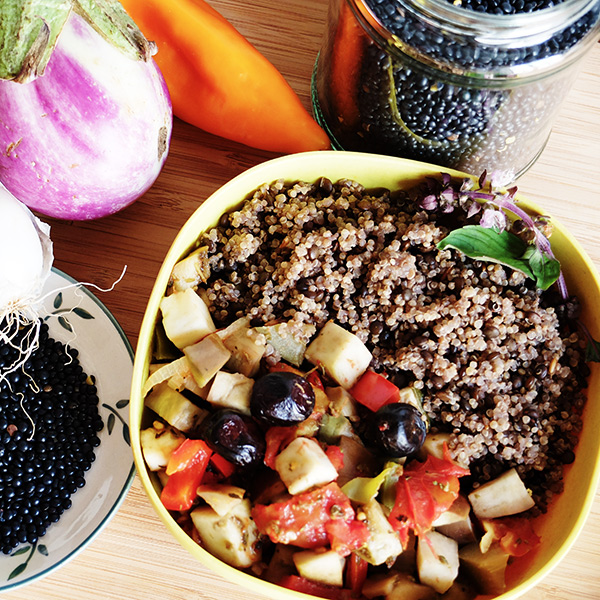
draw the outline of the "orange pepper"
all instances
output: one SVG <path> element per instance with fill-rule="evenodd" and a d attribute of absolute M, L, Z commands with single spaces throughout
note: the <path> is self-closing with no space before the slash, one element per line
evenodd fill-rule
<path fill-rule="evenodd" d="M 121 3 L 148 39 L 157 43 L 158 51 L 154 58 L 162 72 L 170 92 L 174 114 L 179 118 L 210 133 L 260 149 L 283 153 L 330 149 L 330 142 L 326 134 L 304 107 L 300 99 L 275 67 L 215 9 L 202 0 L 121 0 Z"/>

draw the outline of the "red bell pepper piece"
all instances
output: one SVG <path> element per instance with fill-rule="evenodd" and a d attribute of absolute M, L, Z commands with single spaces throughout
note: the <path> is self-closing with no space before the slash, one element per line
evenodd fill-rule
<path fill-rule="evenodd" d="M 172 455 L 167 466 L 168 471 L 170 466 L 171 474 L 161 492 L 161 501 L 167 510 L 180 511 L 190 510 L 197 495 L 197 489 L 203 479 L 212 452 L 202 440 L 187 440 L 182 446 L 188 442 L 192 442 L 177 456 Z"/>
<path fill-rule="evenodd" d="M 278 584 L 283 587 L 317 597 L 333 600 L 349 600 L 350 596 L 350 592 L 344 589 L 318 582 L 313 581 L 306 578 L 295 575 L 288 575 L 279 580 Z"/>
<path fill-rule="evenodd" d="M 227 460 L 218 453 L 213 453 L 210 458 L 210 464 L 218 471 L 220 475 L 220 479 L 225 479 L 229 477 L 234 473 L 236 468 L 234 464 Z"/>
<path fill-rule="evenodd" d="M 272 426 L 266 432 L 265 437 L 266 447 L 264 459 L 264 464 L 275 471 L 275 459 L 279 452 L 293 440 L 297 434 L 297 426 Z"/>
<path fill-rule="evenodd" d="M 316 370 L 312 370 L 311 372 L 306 375 L 306 378 L 309 383 L 315 387 L 320 389 L 323 390 L 325 389 L 323 384 L 321 378 Z"/>
<path fill-rule="evenodd" d="M 281 361 L 277 363 L 268 367 L 269 372 L 290 372 L 304 377 L 304 373 L 298 369 L 292 366 L 287 363 Z"/>
<path fill-rule="evenodd" d="M 371 370 L 367 370 L 350 390 L 351 395 L 360 403 L 375 412 L 384 405 L 398 400 L 399 396 L 399 388 L 383 375 L 375 372 Z"/>
<path fill-rule="evenodd" d="M 190 467 L 195 463 L 203 460 L 206 453 L 211 454 L 211 451 L 205 442 L 200 439 L 186 439 L 170 456 L 166 469 L 167 476 L 177 472 L 184 470 Z"/>
<path fill-rule="evenodd" d="M 346 587 L 350 589 L 353 597 L 360 597 L 362 593 L 362 589 L 367 577 L 368 566 L 368 562 L 355 553 L 354 553 L 347 559 L 346 578 Z"/>

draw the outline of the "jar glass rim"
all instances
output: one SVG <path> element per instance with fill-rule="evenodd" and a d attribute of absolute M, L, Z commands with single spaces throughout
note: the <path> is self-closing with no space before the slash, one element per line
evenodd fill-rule
<path fill-rule="evenodd" d="M 548 37 L 564 29 L 578 20 L 596 6 L 600 7 L 600 0 L 565 0 L 553 6 L 526 13 L 508 14 L 494 14 L 477 11 L 456 6 L 446 0 L 397 0 L 399 5 L 418 14 L 421 19 L 436 27 L 443 26 L 449 33 L 472 37 L 478 42 L 491 46 L 498 45 L 522 45 L 523 40 L 527 40 L 526 45 L 536 43 L 536 38 Z M 364 0 L 349 0 L 369 25 L 384 39 L 394 38 L 393 33 L 389 31 Z"/>

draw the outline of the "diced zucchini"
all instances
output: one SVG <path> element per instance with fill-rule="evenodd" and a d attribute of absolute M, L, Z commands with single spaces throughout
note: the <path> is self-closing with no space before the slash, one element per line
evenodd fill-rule
<path fill-rule="evenodd" d="M 306 342 L 298 337 L 290 333 L 288 324 L 284 322 L 272 325 L 257 327 L 256 331 L 264 335 L 267 341 L 275 350 L 283 360 L 297 367 L 301 365 L 304 359 L 304 355 L 306 348 Z M 305 324 L 306 331 L 305 339 L 309 339 L 315 333 L 315 325 Z"/>
<path fill-rule="evenodd" d="M 180 349 L 195 343 L 207 335 L 215 331 L 215 327 L 207 305 L 193 289 L 189 288 L 181 292 L 177 292 L 165 297 L 161 300 L 160 307 L 162 314 L 162 322 L 167 337 Z"/>
<path fill-rule="evenodd" d="M 344 416 L 352 419 L 358 416 L 356 400 L 352 396 L 347 390 L 340 386 L 336 386 L 334 387 L 326 387 L 325 391 L 329 399 L 329 410 L 333 416 Z"/>
<path fill-rule="evenodd" d="M 180 356 L 180 351 L 171 341 L 167 336 L 163 326 L 162 319 L 158 319 L 155 328 L 154 334 L 152 355 L 154 360 L 159 361 L 168 361 L 173 360 Z"/>
<path fill-rule="evenodd" d="M 448 433 L 428 433 L 420 450 L 420 454 L 425 457 L 431 455 L 437 458 L 441 459 L 445 458 L 443 449 L 445 444 L 448 445 L 452 436 Z"/>
<path fill-rule="evenodd" d="M 186 389 L 204 399 L 208 391 L 208 388 L 200 388 L 193 376 L 190 365 L 186 356 L 180 356 L 180 357 L 166 364 L 156 364 L 150 365 L 150 375 L 144 384 L 142 391 L 144 396 L 157 384 L 167 381 L 169 386 L 178 391 Z"/>
<path fill-rule="evenodd" d="M 471 508 L 469 503 L 463 495 L 459 495 L 449 508 L 440 515 L 432 524 L 436 529 L 441 526 L 461 521 L 468 517 Z"/>
<path fill-rule="evenodd" d="M 231 373 L 224 371 L 219 371 L 215 376 L 206 399 L 210 403 L 214 406 L 229 408 L 247 415 L 251 415 L 250 406 L 250 401 L 254 384 L 254 380 L 245 376 L 240 373 Z"/>
<path fill-rule="evenodd" d="M 453 584 L 449 590 L 442 595 L 440 600 L 471 600 L 477 596 L 477 593 L 473 585 L 469 582 L 458 580 L 453 583 Z"/>
<path fill-rule="evenodd" d="M 189 288 L 196 289 L 200 283 L 206 283 L 210 275 L 210 269 L 207 262 L 208 248 L 206 245 L 195 250 L 183 259 L 176 263 L 172 271 L 171 280 L 172 289 L 176 292 L 185 290 Z"/>
<path fill-rule="evenodd" d="M 266 345 L 263 338 L 254 329 L 250 328 L 250 319 L 247 317 L 242 317 L 234 322 L 225 329 L 216 333 L 221 337 L 226 348 L 230 351 L 231 355 L 227 365 L 228 370 L 242 374 L 248 377 L 252 377 L 256 375 L 260 366 L 260 362 L 266 350 Z"/>
<path fill-rule="evenodd" d="M 430 531 L 424 536 L 419 537 L 417 544 L 417 567 L 420 582 L 443 594 L 451 587 L 458 574 L 459 566 L 459 560 L 458 545 L 456 541 L 434 531 Z"/>
<path fill-rule="evenodd" d="M 476 516 L 482 519 L 491 519 L 523 512 L 533 507 L 535 503 L 514 467 L 495 479 L 482 485 L 470 493 L 468 497 Z"/>
<path fill-rule="evenodd" d="M 360 507 L 359 514 L 363 513 L 365 518 L 364 522 L 369 530 L 369 536 L 365 545 L 355 551 L 360 556 L 373 565 L 379 565 L 395 559 L 398 555 L 402 553 L 402 545 L 399 538 L 386 517 L 381 504 L 374 499 Z"/>
<path fill-rule="evenodd" d="M 378 464 L 376 459 L 372 452 L 367 449 L 361 441 L 357 437 L 341 436 L 339 439 L 339 447 L 343 454 L 344 458 L 343 466 L 339 473 L 337 481 L 338 485 L 342 486 L 355 477 L 364 476 L 371 476 L 375 475 Z"/>
<path fill-rule="evenodd" d="M 474 527 L 470 512 L 471 507 L 468 501 L 463 495 L 459 495 L 450 508 L 439 516 L 433 523 L 435 530 L 455 540 L 460 544 L 470 543 L 476 539 Z"/>
<path fill-rule="evenodd" d="M 342 416 L 334 417 L 327 414 L 323 414 L 320 424 L 318 435 L 319 439 L 328 444 L 337 444 L 341 436 L 352 436 L 356 435 L 350 423 L 346 417 Z"/>
<path fill-rule="evenodd" d="M 459 545 L 464 545 L 476 541 L 477 537 L 473 521 L 469 513 L 463 520 L 454 522 L 444 525 L 437 526 L 435 530 L 455 540 L 456 540 Z"/>
<path fill-rule="evenodd" d="M 190 431 L 196 427 L 208 413 L 194 404 L 183 395 L 172 388 L 165 382 L 155 386 L 145 400 L 145 405 L 153 411 L 173 427 L 185 433 Z"/>
<path fill-rule="evenodd" d="M 261 559 L 261 554 L 258 542 L 260 534 L 251 516 L 251 504 L 248 498 L 235 504 L 230 512 L 222 516 L 208 506 L 199 507 L 192 511 L 190 515 L 204 548 L 219 559 L 235 567 L 242 568 L 248 568 Z"/>
<path fill-rule="evenodd" d="M 493 544 L 486 553 L 482 553 L 477 542 L 475 542 L 461 548 L 459 553 L 461 568 L 472 580 L 476 582 L 481 593 L 497 595 L 501 594 L 505 588 L 505 576 L 506 568 L 508 563 L 509 555 L 504 552 L 498 544 Z"/>
<path fill-rule="evenodd" d="M 357 336 L 346 330 L 330 320 L 320 331 L 317 336 L 306 349 L 305 358 L 314 365 L 320 365 L 333 380 L 346 389 L 350 389 L 367 369 L 372 359 L 371 353 Z"/>
<path fill-rule="evenodd" d="M 290 494 L 297 494 L 308 490 L 315 486 L 323 485 L 329 483 L 337 478 L 338 474 L 335 468 L 319 444 L 313 438 L 297 437 L 275 458 L 275 469 L 286 486 Z"/>
<path fill-rule="evenodd" d="M 224 516 L 231 512 L 237 504 L 239 504 L 244 499 L 245 491 L 243 488 L 224 484 L 201 484 L 197 490 L 197 495 L 203 499 L 219 516 Z"/>
<path fill-rule="evenodd" d="M 345 558 L 341 556 L 334 550 L 330 550 L 323 552 L 309 550 L 294 553 L 293 558 L 294 563 L 300 576 L 313 581 L 334 586 L 342 587 L 344 583 L 343 577 L 345 562 Z"/>
<path fill-rule="evenodd" d="M 363 587 L 362 593 L 367 599 L 380 598 L 387 600 L 435 600 L 439 597 L 433 589 L 416 581 L 409 574 L 402 573 L 378 574 L 368 578 Z"/>
<path fill-rule="evenodd" d="M 140 439 L 143 456 L 148 467 L 151 471 L 157 471 L 165 468 L 172 453 L 176 449 L 181 445 L 186 438 L 181 432 L 163 424 L 157 420 L 150 428 L 145 429 L 140 432 Z"/>
<path fill-rule="evenodd" d="M 265 579 L 273 583 L 277 583 L 286 576 L 296 574 L 296 569 L 293 560 L 293 555 L 297 552 L 297 548 L 293 546 L 285 544 L 277 544 L 271 559 L 264 574 Z"/>
<path fill-rule="evenodd" d="M 210 334 L 198 342 L 192 345 L 184 347 L 183 351 L 189 362 L 193 374 L 196 381 L 200 387 L 206 386 L 228 361 L 231 355 L 230 351 L 226 348 L 221 339 L 217 334 Z"/>

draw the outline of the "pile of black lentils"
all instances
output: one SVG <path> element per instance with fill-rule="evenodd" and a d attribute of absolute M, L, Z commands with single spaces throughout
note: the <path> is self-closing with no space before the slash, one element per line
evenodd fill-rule
<path fill-rule="evenodd" d="M 0 552 L 9 554 L 22 543 L 34 543 L 45 534 L 49 525 L 58 521 L 64 511 L 71 507 L 71 495 L 85 485 L 85 473 L 95 460 L 95 448 L 101 443 L 97 433 L 103 428 L 103 421 L 99 414 L 97 390 L 79 363 L 77 350 L 51 338 L 46 324 L 42 322 L 38 347 L 22 368 L 10 374 L 0 384 Z M 3 372 L 19 358 L 19 352 L 15 347 L 27 333 L 25 329 L 9 344 L 0 344 L 0 372 Z"/>
<path fill-rule="evenodd" d="M 360 83 L 356 100 L 361 117 L 360 147 L 365 150 L 423 160 L 456 168 L 468 168 L 460 161 L 464 156 L 500 142 L 488 138 L 495 129 L 502 129 L 502 139 L 510 141 L 505 149 L 497 147 L 493 150 L 514 150 L 509 143 L 515 138 L 531 135 L 529 128 L 541 117 L 537 99 L 528 100 L 524 92 L 517 104 L 519 114 L 513 115 L 514 106 L 505 107 L 512 92 L 510 85 L 507 89 L 479 87 L 458 80 L 452 85 L 446 77 L 442 82 L 436 72 L 418 65 L 410 60 L 399 61 L 375 44 L 366 47 L 360 71 Z M 525 64 L 547 57 L 564 54 L 582 39 L 598 21 L 599 3 L 574 23 L 557 32 L 545 41 L 522 47 L 506 47 L 452 40 L 413 16 L 394 0 L 365 0 L 366 4 L 402 47 L 427 58 L 428 62 L 447 66 L 457 73 L 490 72 Z M 528 14 L 559 4 L 563 0 L 448 0 L 454 7 L 494 15 L 511 15 Z M 353 142 L 344 141 L 342 133 L 340 144 L 352 150 Z M 546 99 L 548 115 L 556 106 Z M 498 112 L 502 110 L 501 127 L 496 123 Z M 561 94 L 555 90 L 557 101 Z"/>

